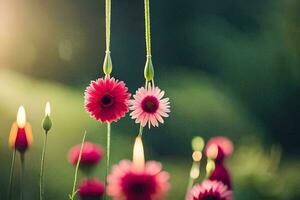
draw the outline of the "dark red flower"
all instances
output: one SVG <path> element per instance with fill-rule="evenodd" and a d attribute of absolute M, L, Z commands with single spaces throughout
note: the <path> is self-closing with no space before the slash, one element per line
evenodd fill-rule
<path fill-rule="evenodd" d="M 224 165 L 223 163 L 217 162 L 216 163 L 215 168 L 209 177 L 210 180 L 215 180 L 220 181 L 224 184 L 228 186 L 229 189 L 233 188 L 232 187 L 231 179 L 230 175 L 228 171 Z"/>
<path fill-rule="evenodd" d="M 131 95 L 127 92 L 128 90 L 123 81 L 119 81 L 109 77 L 107 75 L 104 79 L 100 78 L 95 81 L 92 81 L 85 91 L 85 107 L 92 117 L 99 121 L 104 122 L 115 122 L 125 115 L 129 110 L 129 99 Z"/>
<path fill-rule="evenodd" d="M 17 123 L 14 123 L 12 126 L 9 138 L 9 143 L 10 147 L 15 149 L 22 153 L 24 153 L 31 145 L 33 140 L 31 127 L 29 123 L 27 123 L 26 122 L 25 127 L 21 128 L 18 127 Z"/>
<path fill-rule="evenodd" d="M 78 188 L 78 193 L 81 199 L 84 200 L 97 200 L 101 199 L 104 193 L 105 189 L 104 183 L 96 179 L 85 179 L 81 181 Z"/>

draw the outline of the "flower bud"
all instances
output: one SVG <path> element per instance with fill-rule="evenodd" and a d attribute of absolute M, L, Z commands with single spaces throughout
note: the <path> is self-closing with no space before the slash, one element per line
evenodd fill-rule
<path fill-rule="evenodd" d="M 106 52 L 104 61 L 103 66 L 103 70 L 105 74 L 105 75 L 109 75 L 112 71 L 112 62 L 110 54 L 110 52 Z"/>
<path fill-rule="evenodd" d="M 149 81 L 153 80 L 154 76 L 154 68 L 153 66 L 151 57 L 150 56 L 148 57 L 147 58 L 144 71 L 144 76 L 147 81 Z"/>
<path fill-rule="evenodd" d="M 192 140 L 192 147 L 193 151 L 199 151 L 201 152 L 203 150 L 204 146 L 204 141 L 202 137 L 198 136 L 196 138 L 195 136 Z"/>
<path fill-rule="evenodd" d="M 31 145 L 33 140 L 31 127 L 29 123 L 26 123 L 24 127 L 22 128 L 18 127 L 17 123 L 15 121 L 12 126 L 9 137 L 9 146 L 13 149 L 17 150 L 22 153 L 24 153 Z"/>
<path fill-rule="evenodd" d="M 52 126 L 52 122 L 50 116 L 48 115 L 46 115 L 43 120 L 42 125 L 43 129 L 47 132 L 46 133 L 50 130 Z"/>

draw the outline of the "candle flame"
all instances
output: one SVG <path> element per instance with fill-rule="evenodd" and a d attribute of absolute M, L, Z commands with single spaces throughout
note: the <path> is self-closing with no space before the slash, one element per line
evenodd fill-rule
<path fill-rule="evenodd" d="M 17 117 L 17 124 L 19 128 L 24 128 L 26 124 L 26 115 L 25 108 L 22 106 L 20 106 L 18 110 Z"/>
<path fill-rule="evenodd" d="M 45 114 L 46 116 L 50 116 L 51 112 L 51 109 L 50 102 L 47 102 L 45 108 Z"/>
<path fill-rule="evenodd" d="M 133 162 L 135 166 L 137 169 L 138 170 L 142 170 L 144 169 L 145 161 L 144 154 L 144 150 L 142 140 L 143 139 L 140 136 L 136 137 L 136 138 L 133 150 Z"/>

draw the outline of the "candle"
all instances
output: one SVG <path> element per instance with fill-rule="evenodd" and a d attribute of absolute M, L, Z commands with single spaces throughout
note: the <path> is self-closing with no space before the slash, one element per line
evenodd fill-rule
<path fill-rule="evenodd" d="M 17 150 L 22 153 L 24 152 L 31 146 L 33 138 L 32 137 L 32 133 L 30 124 L 26 121 L 26 115 L 25 108 L 22 106 L 20 106 L 18 110 L 16 123 L 15 121 L 13 124 L 10 132 L 9 141 L 9 146 Z"/>
<path fill-rule="evenodd" d="M 133 150 L 133 163 L 136 169 L 136 170 L 141 171 L 144 169 L 145 164 L 144 151 L 142 139 L 139 135 L 137 138 L 136 136 L 136 138 Z"/>

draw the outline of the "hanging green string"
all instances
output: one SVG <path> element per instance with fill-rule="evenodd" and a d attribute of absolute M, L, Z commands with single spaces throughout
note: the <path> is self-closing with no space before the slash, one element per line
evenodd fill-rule
<path fill-rule="evenodd" d="M 105 75 L 110 75 L 110 74 L 112 71 L 112 62 L 110 54 L 110 44 L 111 26 L 111 0 L 106 0 L 105 3 L 105 9 L 106 27 L 106 46 L 105 57 L 103 66 L 103 70 Z"/>
<path fill-rule="evenodd" d="M 148 81 L 153 81 L 154 75 L 154 70 L 151 57 L 152 57 L 151 50 L 151 39 L 150 14 L 150 0 L 144 0 L 144 4 L 145 20 L 145 31 L 146 49 L 146 62 L 144 72 L 144 76 L 147 82 Z"/>
<path fill-rule="evenodd" d="M 149 1 L 151 0 L 144 0 L 145 18 L 145 31 L 146 47 L 146 51 L 147 57 L 150 56 L 151 56 L 151 37 L 150 20 L 150 8 Z"/>

